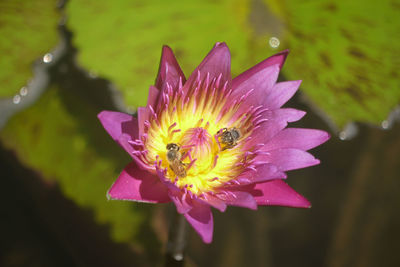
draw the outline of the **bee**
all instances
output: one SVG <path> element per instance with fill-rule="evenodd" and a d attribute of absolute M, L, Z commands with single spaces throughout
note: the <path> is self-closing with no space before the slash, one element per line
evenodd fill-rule
<path fill-rule="evenodd" d="M 181 159 L 182 155 L 180 151 L 180 146 L 174 143 L 170 143 L 166 145 L 167 152 L 167 159 L 169 163 L 169 165 L 172 170 L 177 176 L 181 178 L 186 177 L 186 167 L 185 169 L 186 164 L 181 161 Z"/>
<path fill-rule="evenodd" d="M 232 128 L 223 128 L 220 130 L 219 130 L 217 134 L 220 136 L 220 140 L 223 145 L 222 150 L 222 151 L 228 149 L 232 148 L 237 145 L 237 142 L 241 136 L 241 134 L 240 130 L 234 127 Z"/>

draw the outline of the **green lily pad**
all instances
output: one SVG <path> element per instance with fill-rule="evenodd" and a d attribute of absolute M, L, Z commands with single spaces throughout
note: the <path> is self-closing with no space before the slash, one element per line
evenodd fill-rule
<path fill-rule="evenodd" d="M 167 44 L 173 49 L 177 56 L 179 61 L 187 75 L 197 66 L 216 42 L 221 41 L 227 42 L 234 58 L 232 69 L 237 73 L 244 69 L 243 65 L 249 62 L 252 45 L 248 42 L 252 33 L 246 25 L 247 7 L 240 1 L 225 0 L 221 1 L 175 1 L 153 0 L 144 1 L 136 0 L 120 0 L 116 1 L 98 0 L 70 0 L 67 5 L 66 10 L 68 17 L 67 26 L 74 32 L 73 43 L 78 49 L 78 62 L 86 69 L 114 82 L 122 93 L 126 104 L 132 107 L 143 106 L 146 102 L 149 86 L 153 84 L 158 68 L 162 45 Z"/>
<path fill-rule="evenodd" d="M 18 0 L 4 0 L 0 2 L 0 52 L 1 56 L 0 65 L 0 97 L 8 97 L 14 95 L 19 92 L 20 88 L 26 85 L 28 81 L 32 76 L 32 65 L 35 60 L 41 57 L 54 48 L 58 41 L 57 30 L 57 23 L 60 17 L 56 7 L 57 0 L 36 0 L 32 1 Z"/>
<path fill-rule="evenodd" d="M 400 64 L 400 20 L 398 20 L 400 5 L 394 1 L 348 1 L 334 0 L 312 1 L 290 0 L 284 1 L 264 0 L 272 7 L 274 12 L 283 20 L 287 28 L 282 40 L 284 45 L 292 50 L 284 69 L 288 79 L 303 79 L 301 88 L 318 108 L 322 110 L 340 127 L 351 121 L 360 121 L 378 124 L 387 118 L 388 114 L 400 101 L 400 85 L 398 68 Z"/>
<path fill-rule="evenodd" d="M 57 183 L 64 194 L 82 207 L 94 211 L 94 216 L 97 222 L 110 225 L 111 235 L 115 241 L 121 241 L 132 242 L 143 230 L 143 224 L 149 214 L 144 205 L 137 205 L 131 202 L 107 201 L 106 192 L 118 176 L 124 165 L 128 163 L 131 158 L 105 133 L 96 117 L 96 112 L 90 105 L 86 105 L 78 98 L 74 98 L 74 111 L 79 112 L 79 118 L 70 112 L 65 102 L 69 95 L 56 88 L 51 88 L 46 91 L 35 105 L 14 116 L 0 133 L 0 140 L 8 148 L 14 150 L 21 162 L 39 172 L 44 179 Z"/>
<path fill-rule="evenodd" d="M 287 79 L 303 79 L 302 89 L 316 107 L 328 115 L 335 124 L 341 128 L 350 121 L 368 122 L 377 124 L 385 119 L 390 111 L 400 101 L 400 94 L 397 67 L 400 63 L 399 53 L 400 43 L 400 21 L 395 19 L 398 15 L 399 5 L 392 1 L 341 1 L 337 0 L 309 1 L 290 0 L 284 1 L 268 0 L 251 2 L 230 0 L 212 1 L 164 1 L 160 0 L 140 1 L 123 0 L 115 1 L 97 0 L 86 0 L 82 1 L 70 0 L 67 6 L 68 26 L 74 33 L 73 43 L 79 48 L 78 62 L 85 68 L 114 82 L 123 94 L 126 104 L 135 107 L 145 104 L 148 88 L 153 83 L 159 60 L 161 46 L 166 43 L 174 49 L 187 74 L 193 69 L 216 41 L 227 41 L 233 55 L 232 66 L 233 73 L 237 74 L 258 61 L 272 54 L 272 49 L 268 47 L 268 40 L 272 35 L 281 38 L 281 45 L 278 49 L 291 48 L 291 54 L 283 71 Z"/>

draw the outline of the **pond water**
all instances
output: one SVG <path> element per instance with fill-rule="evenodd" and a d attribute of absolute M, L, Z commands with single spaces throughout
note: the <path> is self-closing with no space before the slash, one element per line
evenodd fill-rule
<path fill-rule="evenodd" d="M 211 245 L 204 244 L 193 230 L 189 229 L 185 260 L 185 266 L 326 266 L 330 267 L 349 266 L 396 266 L 400 264 L 399 245 L 400 232 L 399 227 L 400 194 L 396 191 L 400 188 L 400 127 L 397 121 L 387 129 L 356 123 L 357 133 L 351 140 L 342 140 L 308 104 L 300 90 L 286 105 L 307 111 L 305 118 L 289 126 L 323 129 L 332 133 L 332 139 L 311 152 L 322 161 L 320 165 L 302 170 L 289 172 L 287 182 L 312 202 L 312 209 L 295 209 L 279 207 L 260 207 L 257 212 L 240 208 L 230 208 L 224 213 L 214 212 L 215 223 L 214 240 Z M 142 205 L 132 204 L 132 212 L 140 212 L 144 217 L 141 227 L 132 242 L 116 240 L 108 223 L 102 222 L 91 208 L 73 200 L 63 189 L 63 183 L 41 177 L 56 175 L 25 164 L 20 151 L 14 152 L 6 142 L 0 148 L 3 193 L 1 202 L 2 218 L 0 222 L 1 247 L 0 266 L 162 266 L 172 208 L 170 205 Z M 76 122 L 85 142 L 99 154 L 124 160 L 115 164 L 119 168 L 129 161 L 108 138 L 102 131 L 95 115 L 102 110 L 121 110 L 121 102 L 111 84 L 105 79 L 92 77 L 76 66 L 74 60 L 75 50 L 69 45 L 60 59 L 49 69 L 50 85 L 46 90 L 55 92 L 69 116 Z M 107 205 L 105 193 L 97 197 Z M 85 179 L 85 173 L 81 173 L 79 180 Z M 83 183 L 80 191 L 88 190 Z M 82 102 L 89 108 L 81 108 Z M 64 32 L 68 40 L 70 34 Z M 64 129 L 53 129 L 57 132 Z"/>

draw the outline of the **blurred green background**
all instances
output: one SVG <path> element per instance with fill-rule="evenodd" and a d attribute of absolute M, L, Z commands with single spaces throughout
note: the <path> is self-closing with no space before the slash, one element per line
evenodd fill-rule
<path fill-rule="evenodd" d="M 400 264 L 399 246 L 399 168 L 400 134 L 398 105 L 400 101 L 400 1 L 279 0 L 220 0 L 210 1 L 67 0 L 0 0 L 0 134 L 2 182 L 0 233 L 0 266 L 162 266 L 170 216 L 174 208 L 168 205 L 150 205 L 107 200 L 104 194 L 129 160 L 129 156 L 116 145 L 100 126 L 95 114 L 105 109 L 134 113 L 136 108 L 146 103 L 148 87 L 153 84 L 158 68 L 162 45 L 167 44 L 173 49 L 186 75 L 191 72 L 217 41 L 226 41 L 232 53 L 232 72 L 234 77 L 266 57 L 287 48 L 291 51 L 281 75 L 282 80 L 303 80 L 300 90 L 287 105 L 308 111 L 308 116 L 292 126 L 325 129 L 333 134 L 331 141 L 312 152 L 323 163 L 319 166 L 289 173 L 288 183 L 312 201 L 314 207 L 308 211 L 276 207 L 262 207 L 256 212 L 231 207 L 223 214 L 215 212 L 214 242 L 210 245 L 204 245 L 194 231 L 190 230 L 185 266 L 396 266 Z"/>

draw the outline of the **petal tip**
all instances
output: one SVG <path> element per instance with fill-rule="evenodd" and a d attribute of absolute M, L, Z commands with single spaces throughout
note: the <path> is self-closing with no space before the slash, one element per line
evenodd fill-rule
<path fill-rule="evenodd" d="M 310 163 L 310 167 L 311 166 L 319 165 L 321 163 L 319 159 L 315 159 Z"/>
<path fill-rule="evenodd" d="M 326 136 L 325 134 L 324 141 L 322 142 L 324 142 L 328 141 L 331 137 L 331 134 L 327 132 L 325 132 Z"/>
<path fill-rule="evenodd" d="M 307 113 L 306 111 L 299 110 L 299 115 L 300 119 L 304 117 Z"/>
<path fill-rule="evenodd" d="M 291 52 L 290 51 L 289 49 L 286 49 L 282 51 L 277 54 L 282 54 L 287 55 Z"/>
<path fill-rule="evenodd" d="M 296 85 L 297 86 L 299 87 L 301 85 L 302 81 L 303 80 L 295 80 L 293 81 Z"/>
<path fill-rule="evenodd" d="M 102 111 L 97 114 L 97 118 L 101 121 L 104 117 L 104 115 L 105 117 L 108 112 L 109 114 L 109 111 L 105 110 Z"/>
<path fill-rule="evenodd" d="M 281 56 L 283 57 L 278 61 L 280 69 L 281 68 L 282 68 L 290 51 L 289 49 L 286 49 L 272 56 L 271 58 L 276 57 L 274 58 L 279 58 Z"/>
<path fill-rule="evenodd" d="M 162 49 L 163 51 L 166 50 L 172 51 L 172 49 L 167 45 L 163 45 Z"/>
<path fill-rule="evenodd" d="M 207 244 L 213 243 L 212 242 L 213 236 L 212 235 L 209 237 L 202 237 L 203 242 Z"/>
<path fill-rule="evenodd" d="M 304 202 L 303 206 L 299 208 L 310 209 L 312 208 L 312 205 L 310 201 L 305 198 L 306 197 L 301 196 Z"/>
<path fill-rule="evenodd" d="M 228 48 L 227 44 L 224 42 L 216 42 L 214 46 L 215 48 L 218 47 L 224 47 Z"/>
<path fill-rule="evenodd" d="M 227 57 L 229 62 L 230 62 L 230 52 L 229 48 L 225 42 L 217 42 L 214 46 L 212 50 L 210 51 L 218 51 L 219 56 L 222 57 Z"/>

